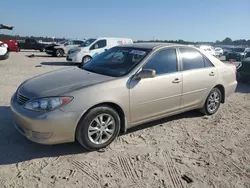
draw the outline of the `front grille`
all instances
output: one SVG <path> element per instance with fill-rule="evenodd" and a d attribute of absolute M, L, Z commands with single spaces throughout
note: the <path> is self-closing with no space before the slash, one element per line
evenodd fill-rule
<path fill-rule="evenodd" d="M 26 102 L 30 99 L 20 94 L 17 94 L 17 100 L 20 105 L 22 105 L 26 103 Z"/>

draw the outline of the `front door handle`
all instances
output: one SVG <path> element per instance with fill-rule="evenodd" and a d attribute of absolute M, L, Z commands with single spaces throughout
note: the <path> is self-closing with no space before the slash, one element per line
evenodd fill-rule
<path fill-rule="evenodd" d="M 182 81 L 178 78 L 176 78 L 171 82 L 174 83 L 180 83 Z"/>
<path fill-rule="evenodd" d="M 215 74 L 216 73 L 212 72 L 208 75 L 210 76 L 214 76 Z"/>

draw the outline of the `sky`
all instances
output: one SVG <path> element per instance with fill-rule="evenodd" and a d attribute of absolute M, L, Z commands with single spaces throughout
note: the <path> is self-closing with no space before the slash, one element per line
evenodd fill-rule
<path fill-rule="evenodd" d="M 76 38 L 80 39 L 94 37 L 126 37 L 135 40 L 150 40 L 154 39 L 165 40 L 176 40 L 181 39 L 189 41 L 209 41 L 222 40 L 227 37 L 234 39 L 250 39 L 250 0 L 158 0 L 43 0 L 39 1 L 35 0 L 1 0 L 1 10 L 0 23 L 14 26 L 14 31 L 8 31 L 0 30 L 0 33 L 15 35 L 30 36 L 44 36 L 55 37 Z"/>

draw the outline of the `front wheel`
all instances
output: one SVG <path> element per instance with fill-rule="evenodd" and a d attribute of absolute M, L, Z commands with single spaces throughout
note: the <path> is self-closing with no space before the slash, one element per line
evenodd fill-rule
<path fill-rule="evenodd" d="M 45 48 L 43 48 L 38 51 L 43 52 L 45 51 Z"/>
<path fill-rule="evenodd" d="M 213 88 L 209 94 L 203 107 L 201 110 L 202 113 L 206 115 L 211 115 L 215 114 L 218 110 L 220 106 L 222 97 L 221 92 L 218 88 Z"/>
<path fill-rule="evenodd" d="M 61 49 L 57 49 L 55 54 L 57 58 L 58 57 L 63 57 L 64 53 L 65 52 Z"/>
<path fill-rule="evenodd" d="M 112 108 L 108 106 L 102 106 L 91 109 L 87 114 L 79 123 L 77 127 L 76 133 L 76 137 L 79 143 L 84 147 L 89 150 L 97 150 L 103 148 L 107 146 L 116 138 L 119 133 L 120 129 L 120 118 L 117 112 Z"/>
<path fill-rule="evenodd" d="M 92 59 L 90 56 L 86 56 L 82 58 L 82 63 L 85 64 Z"/>

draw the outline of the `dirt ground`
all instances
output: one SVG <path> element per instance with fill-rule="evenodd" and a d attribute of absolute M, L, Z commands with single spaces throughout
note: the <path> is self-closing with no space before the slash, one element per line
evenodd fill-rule
<path fill-rule="evenodd" d="M 87 152 L 77 143 L 65 144 L 50 146 L 36 144 L 29 141 L 15 130 L 9 105 L 10 98 L 20 83 L 29 78 L 39 74 L 72 65 L 65 62 L 65 58 L 56 58 L 48 57 L 43 53 L 34 53 L 39 57 L 29 58 L 25 56 L 34 52 L 21 52 L 19 53 L 11 53 L 9 59 L 5 61 L 0 61 L 0 187 L 9 188 L 14 187 L 18 188 L 53 187 L 99 188 L 103 187 L 116 188 L 120 187 L 141 188 L 182 188 L 187 187 L 202 188 L 213 187 L 211 188 L 236 188 L 250 188 L 250 84 L 239 84 L 235 93 L 228 98 L 216 115 L 209 117 L 205 117 L 194 111 L 142 125 L 131 130 L 127 134 L 119 136 L 109 147 L 104 150 L 93 152 Z"/>

